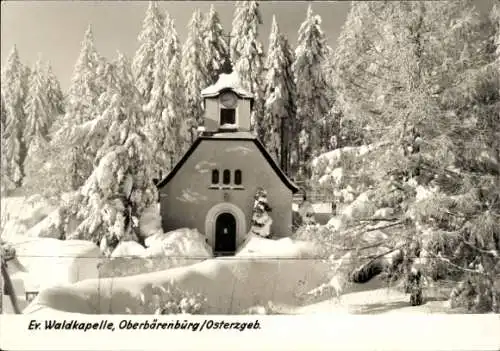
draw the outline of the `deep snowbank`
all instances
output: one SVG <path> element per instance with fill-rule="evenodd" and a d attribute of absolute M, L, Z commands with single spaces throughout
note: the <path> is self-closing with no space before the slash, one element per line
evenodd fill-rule
<path fill-rule="evenodd" d="M 30 198 L 23 197 L 5 197 L 0 199 L 1 211 L 1 225 L 0 232 L 3 239 L 7 240 L 11 237 L 19 235 L 23 235 L 31 228 L 44 220 L 55 208 L 40 197 L 34 196 Z"/>
<path fill-rule="evenodd" d="M 100 277 L 120 277 L 153 272 L 197 263 L 212 257 L 212 250 L 205 241 L 205 237 L 196 230 L 186 228 L 182 228 L 177 230 L 165 233 L 157 233 L 150 236 L 145 241 L 147 248 L 145 248 L 133 241 L 121 242 L 113 252 L 110 259 L 103 260 L 100 269 Z"/>
<path fill-rule="evenodd" d="M 270 300 L 280 304 L 299 305 L 301 300 L 301 293 L 308 291 L 322 282 L 327 270 L 325 264 L 315 258 L 314 248 L 306 243 L 283 239 L 276 241 L 251 236 L 235 256 L 207 260 L 187 266 L 179 267 L 157 272 L 117 278 L 92 279 L 79 282 L 70 286 L 56 287 L 43 290 L 27 309 L 26 313 L 41 311 L 40 306 L 63 311 L 85 313 L 109 313 L 114 314 L 137 313 L 152 313 L 143 307 L 140 297 L 154 286 L 167 286 L 170 282 L 182 290 L 203 294 L 207 299 L 208 313 L 239 313 L 252 306 L 265 304 Z"/>
<path fill-rule="evenodd" d="M 11 237 L 9 242 L 15 247 L 16 253 L 16 258 L 8 263 L 8 269 L 14 284 L 17 288 L 16 295 L 23 295 L 25 290 L 30 290 L 37 291 L 41 289 L 67 284 L 71 284 L 81 280 L 98 278 L 99 274 L 98 269 L 98 265 L 101 255 L 98 247 L 91 242 L 78 240 L 69 240 L 65 241 L 49 238 L 33 238 L 25 236 Z"/>

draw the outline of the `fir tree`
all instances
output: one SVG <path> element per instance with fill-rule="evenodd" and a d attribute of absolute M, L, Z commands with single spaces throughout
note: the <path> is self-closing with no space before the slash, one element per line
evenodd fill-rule
<path fill-rule="evenodd" d="M 71 123 L 76 124 L 91 120 L 96 117 L 96 112 L 95 108 L 98 104 L 99 97 L 102 91 L 99 87 L 97 71 L 101 59 L 94 45 L 94 39 L 90 25 L 85 32 L 84 40 L 82 41 L 80 53 L 75 66 L 71 83 L 68 95 L 68 108 L 66 119 Z"/>
<path fill-rule="evenodd" d="M 63 156 L 68 160 L 67 170 L 68 174 L 66 178 L 70 184 L 70 188 L 75 190 L 84 183 L 92 171 L 93 165 L 93 156 L 85 151 L 85 145 L 74 139 L 75 130 L 73 129 L 83 123 L 91 121 L 98 116 L 99 110 L 99 98 L 102 92 L 102 86 L 99 79 L 98 73 L 98 69 L 102 63 L 102 59 L 95 48 L 91 27 L 89 26 L 85 33 L 84 39 L 82 42 L 82 47 L 75 68 L 68 94 L 66 109 L 61 128 L 54 137 L 60 139 L 54 142 L 57 144 L 67 145 L 63 148 L 68 155 Z"/>
<path fill-rule="evenodd" d="M 164 37 L 156 46 L 157 60 L 154 75 L 154 82 L 150 101 L 147 107 L 149 118 L 146 129 L 147 136 L 154 148 L 155 162 L 155 171 L 159 176 L 168 172 L 185 148 L 189 139 L 187 124 L 183 118 L 184 94 L 182 89 L 183 85 L 181 74 L 181 48 L 173 20 L 167 12 L 165 20 Z"/>
<path fill-rule="evenodd" d="M 257 235 L 267 238 L 271 235 L 271 226 L 273 221 L 269 214 L 273 210 L 269 205 L 267 197 L 267 191 L 263 189 L 259 188 L 255 194 L 255 198 L 252 215 L 252 226 L 250 232 Z"/>
<path fill-rule="evenodd" d="M 336 87 L 343 113 L 363 129 L 364 143 L 383 142 L 385 146 L 370 156 L 370 160 L 359 168 L 364 177 L 370 176 L 376 202 L 385 205 L 390 204 L 401 211 L 405 233 L 415 233 L 404 240 L 405 255 L 404 272 L 407 279 L 423 274 L 434 279 L 460 277 L 463 281 L 452 295 L 452 300 L 461 301 L 472 311 L 498 310 L 498 296 L 493 277 L 498 274 L 499 233 L 494 224 L 499 213 L 498 188 L 498 127 L 499 81 L 498 70 L 494 65 L 495 48 L 490 45 L 495 34 L 494 25 L 482 20 L 469 1 L 447 2 L 354 3 L 340 37 L 335 57 Z M 422 200 L 416 196 L 417 189 L 434 189 L 434 195 Z M 415 272 L 417 260 L 426 269 Z M 418 290 L 412 296 L 418 298 Z"/>
<path fill-rule="evenodd" d="M 2 174 L 1 187 L 2 193 L 13 189 L 21 185 L 23 174 L 22 164 L 24 156 L 22 152 L 23 147 L 22 142 L 22 133 L 25 118 L 24 111 L 24 89 L 23 91 L 24 68 L 19 58 L 18 52 L 15 46 L 9 55 L 4 69 L 2 72 L 1 89 L 4 100 L 5 120 L 2 132 L 2 168 L 1 166 Z"/>
<path fill-rule="evenodd" d="M 328 97 L 329 91 L 324 70 L 324 65 L 328 52 L 325 36 L 320 26 L 321 20 L 320 15 L 314 15 L 310 5 L 307 12 L 306 20 L 300 26 L 299 31 L 297 47 L 295 51 L 295 60 L 293 66 L 297 95 L 297 124 L 295 132 L 306 134 L 305 136 L 307 143 L 302 142 L 295 146 L 298 156 L 299 162 L 307 171 L 309 162 L 313 155 L 313 151 L 321 148 L 325 142 L 325 132 L 326 130 L 325 119 L 330 109 L 330 102 Z"/>
<path fill-rule="evenodd" d="M 208 85 L 213 84 L 217 81 L 223 63 L 228 54 L 229 50 L 225 38 L 225 34 L 217 12 L 212 4 L 204 20 L 201 32 L 203 36 L 203 40 L 206 54 L 203 58 L 202 65 L 206 68 L 207 80 Z"/>
<path fill-rule="evenodd" d="M 268 54 L 266 63 L 267 71 L 265 79 L 265 94 L 266 98 L 265 107 L 265 112 L 262 124 L 263 126 L 263 141 L 267 148 L 277 161 L 280 159 L 281 151 L 282 137 L 285 138 L 287 154 L 286 166 L 289 162 L 289 154 L 291 137 L 293 130 L 292 126 L 295 116 L 295 84 L 292 70 L 293 56 L 290 46 L 284 35 L 279 32 L 279 28 L 274 15 L 273 19 L 269 41 Z M 281 135 L 282 131 L 282 122 L 284 135 Z"/>
<path fill-rule="evenodd" d="M 4 99 L 3 92 L 1 92 L 1 96 L 0 111 L 0 116 L 1 128 L 2 134 L 4 129 L 4 128 L 6 121 L 6 115 L 7 115 L 5 107 L 5 103 Z"/>
<path fill-rule="evenodd" d="M 51 109 L 48 101 L 47 92 L 47 81 L 42 71 L 41 62 L 41 58 L 39 58 L 33 67 L 29 83 L 29 88 L 27 97 L 24 108 L 26 116 L 26 123 L 23 135 L 26 146 L 28 150 L 33 139 L 37 140 L 39 142 L 42 138 L 46 143 L 48 132 Z"/>
<path fill-rule="evenodd" d="M 264 113 L 263 81 L 264 57 L 263 47 L 261 43 L 258 39 L 258 33 L 259 25 L 263 23 L 258 1 L 237 1 L 236 8 L 232 25 L 231 37 L 235 39 L 231 41 L 230 49 L 231 57 L 234 69 L 238 74 L 242 85 L 250 92 L 254 95 L 254 106 L 251 118 L 252 127 L 255 134 L 262 139 L 264 131 L 261 126 L 261 120 Z"/>
<path fill-rule="evenodd" d="M 201 90 L 209 85 L 209 77 L 208 79 L 205 63 L 208 61 L 206 55 L 207 55 L 203 41 L 202 24 L 202 14 L 198 8 L 193 14 L 188 26 L 188 36 L 183 48 L 182 59 L 182 75 L 184 79 L 186 104 L 185 115 L 186 121 L 190 134 L 190 142 L 193 142 L 196 136 L 196 127 L 201 124 L 203 115 L 203 108 L 202 103 Z"/>
<path fill-rule="evenodd" d="M 145 102 L 149 102 L 151 98 L 151 93 L 153 88 L 154 76 L 158 60 L 157 55 L 157 45 L 164 35 L 164 15 L 161 11 L 156 2 L 150 1 L 142 27 L 141 33 L 138 35 L 139 47 L 135 54 L 132 64 L 132 68 L 137 88 L 141 94 Z"/>
<path fill-rule="evenodd" d="M 43 156 L 43 152 L 48 148 L 48 133 L 51 108 L 48 101 L 47 94 L 47 81 L 42 71 L 41 62 L 41 58 L 39 58 L 31 72 L 27 99 L 25 104 L 26 124 L 23 135 L 24 141 L 27 148 L 27 153 L 24 165 L 25 176 L 23 182 L 26 183 L 29 178 L 37 177 L 39 168 L 41 165 L 39 161 Z"/>
<path fill-rule="evenodd" d="M 49 122 L 48 127 L 51 128 L 53 124 L 61 118 L 65 111 L 65 100 L 64 95 L 61 89 L 60 84 L 58 79 L 53 72 L 50 62 L 47 67 L 46 74 L 46 79 L 47 99 L 50 107 Z"/>
<path fill-rule="evenodd" d="M 100 129 L 104 128 L 108 131 L 97 153 L 95 161 L 96 167 L 84 185 L 79 191 L 78 201 L 72 205 L 78 204 L 77 217 L 82 221 L 76 230 L 69 236 L 90 239 L 101 245 L 107 253 L 114 249 L 120 240 L 135 240 L 144 245 L 138 226 L 138 219 L 144 209 L 154 203 L 156 196 L 156 191 L 152 182 L 153 176 L 151 166 L 151 149 L 142 131 L 145 121 L 142 109 L 142 96 L 135 86 L 129 63 L 120 53 L 114 65 L 115 85 L 108 87 L 107 93 L 114 92 L 109 105 L 101 116 L 96 120 L 95 129 Z"/>

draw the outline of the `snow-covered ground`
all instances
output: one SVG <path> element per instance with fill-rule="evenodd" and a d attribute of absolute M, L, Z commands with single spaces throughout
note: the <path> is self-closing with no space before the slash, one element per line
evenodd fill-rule
<path fill-rule="evenodd" d="M 13 229 L 8 233 L 4 231 L 5 238 L 15 246 L 18 257 L 9 263 L 9 268 L 22 308 L 25 304 L 23 293 L 27 290 L 40 290 L 38 297 L 25 309 L 24 313 L 50 313 L 54 312 L 93 313 L 151 313 L 142 301 L 151 289 L 157 286 L 165 286 L 172 283 L 181 290 L 200 293 L 207 298 L 208 308 L 207 313 L 243 313 L 256 306 L 274 306 L 273 311 L 284 314 L 309 313 L 379 313 L 395 311 L 417 312 L 446 311 L 444 301 L 431 301 L 420 307 L 409 307 L 407 296 L 396 290 L 383 288 L 382 283 L 354 284 L 346 288 L 340 300 L 335 299 L 320 301 L 308 299 L 305 294 L 325 282 L 330 268 L 318 258 L 317 248 L 310 243 L 288 239 L 271 240 L 250 234 L 235 256 L 214 258 L 201 233 L 186 228 L 163 234 L 155 208 L 146 211 L 142 219 L 141 230 L 148 235 L 146 249 L 133 242 L 122 242 L 110 259 L 103 260 L 97 247 L 93 243 L 77 240 L 63 240 L 37 237 L 36 230 L 53 209 L 45 204 L 26 204 L 22 198 L 2 199 L 2 213 L 7 213 L 9 221 L 3 223 L 3 227 Z M 4 298 L 5 306 L 10 305 Z"/>

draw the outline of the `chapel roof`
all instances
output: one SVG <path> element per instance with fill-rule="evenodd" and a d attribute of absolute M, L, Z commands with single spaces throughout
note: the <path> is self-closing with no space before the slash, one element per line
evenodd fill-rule
<path fill-rule="evenodd" d="M 273 159 L 258 138 L 249 132 L 237 131 L 239 132 L 234 132 L 216 133 L 210 136 L 202 136 L 198 137 L 181 159 L 178 162 L 169 174 L 164 179 L 157 183 L 157 187 L 161 188 L 167 184 L 174 177 L 191 155 L 199 146 L 204 141 L 226 141 L 230 140 L 239 141 L 252 141 L 262 154 L 271 167 L 281 180 L 294 194 L 298 192 L 299 189 L 297 185 L 292 182 Z"/>

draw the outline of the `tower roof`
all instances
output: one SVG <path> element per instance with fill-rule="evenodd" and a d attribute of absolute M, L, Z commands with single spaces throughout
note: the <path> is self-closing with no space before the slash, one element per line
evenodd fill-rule
<path fill-rule="evenodd" d="M 230 73 L 221 73 L 216 83 L 204 89 L 203 89 L 201 93 L 202 97 L 214 97 L 218 95 L 222 92 L 226 90 L 230 90 L 237 94 L 240 98 L 253 99 L 253 95 L 241 86 L 238 74 L 234 70 Z"/>

